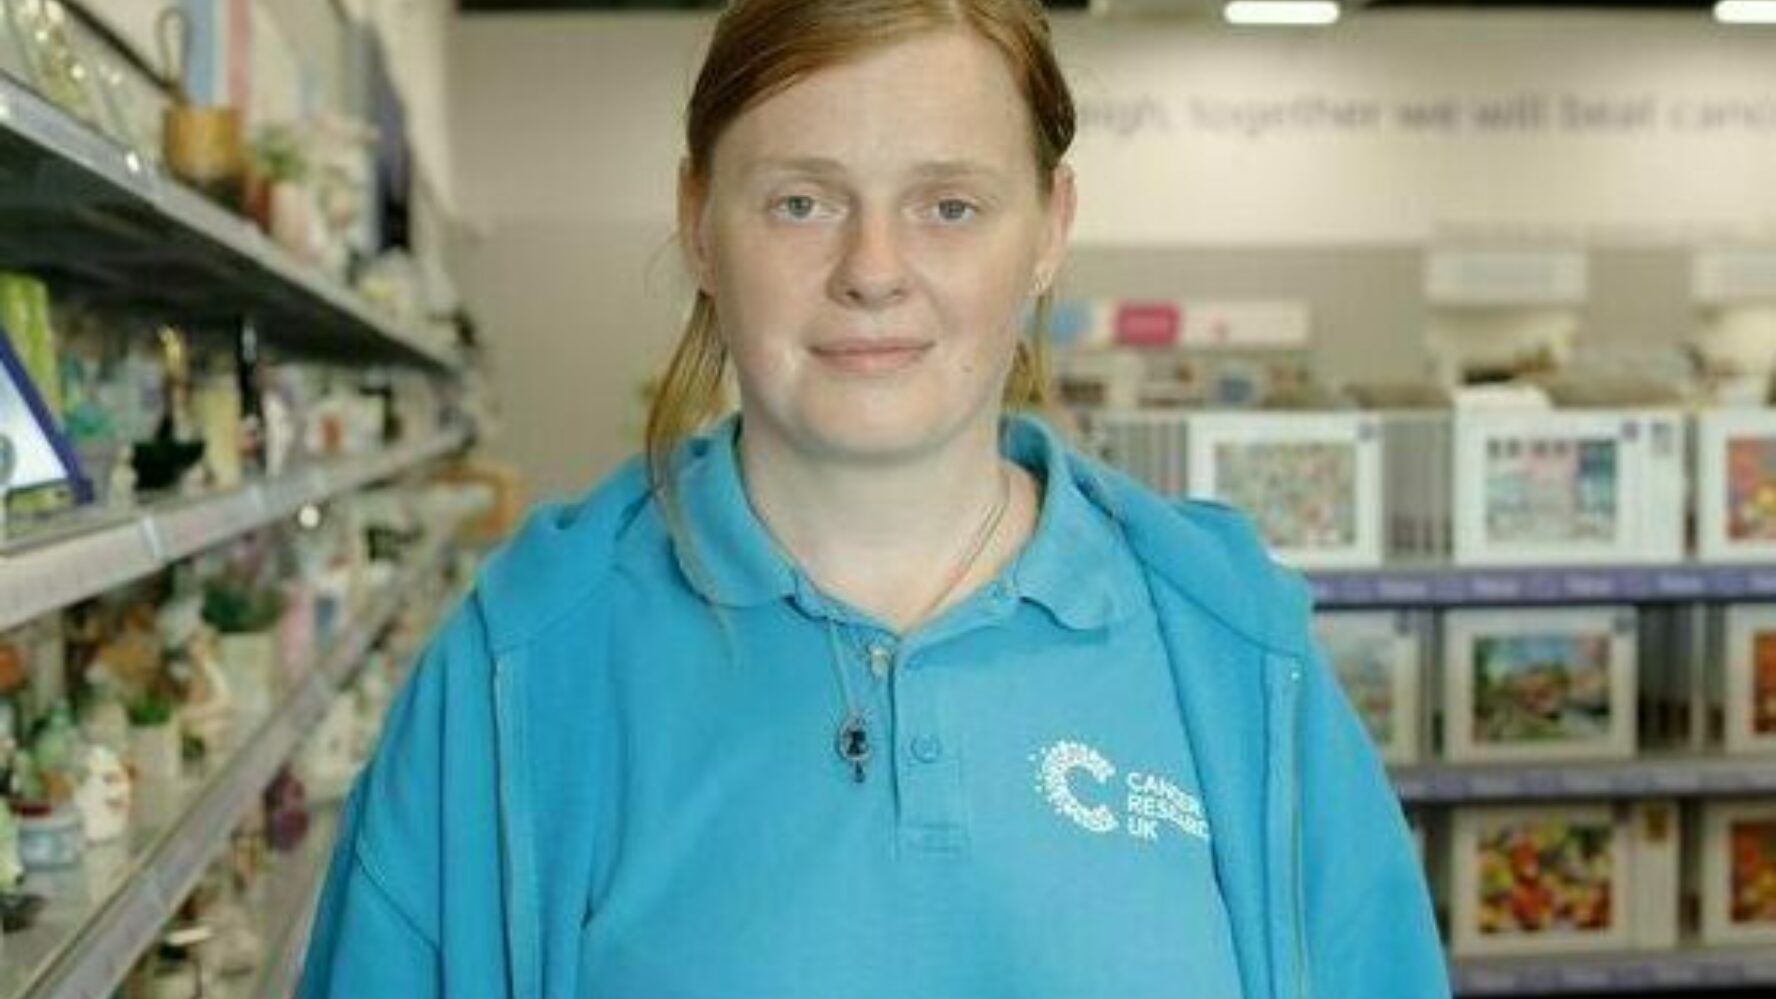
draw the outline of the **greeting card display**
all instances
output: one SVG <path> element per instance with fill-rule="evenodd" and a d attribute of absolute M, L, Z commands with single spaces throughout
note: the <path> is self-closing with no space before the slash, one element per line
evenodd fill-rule
<path fill-rule="evenodd" d="M 1769 560 L 1776 557 L 1776 409 L 1711 410 L 1696 417 L 1696 492 L 1697 555 L 1706 561 Z"/>
<path fill-rule="evenodd" d="M 1453 816 L 1450 900 L 1452 951 L 1460 957 L 1670 947 L 1676 943 L 1678 915 L 1679 825 L 1676 805 L 1664 800 L 1631 805 L 1565 805 L 1526 807 L 1482 807 L 1458 809 Z"/>
<path fill-rule="evenodd" d="M 1631 607 L 1595 608 L 1518 608 L 1506 610 L 1452 610 L 1446 615 L 1443 702 L 1446 733 L 1445 755 L 1452 761 L 1516 761 L 1628 757 L 1634 753 L 1636 738 L 1636 615 Z"/>
<path fill-rule="evenodd" d="M 1364 723 L 1383 760 L 1393 765 L 1417 761 L 1420 743 L 1420 642 L 1406 614 L 1393 611 L 1324 612 L 1315 616 L 1315 630 L 1325 656 L 1334 669 L 1342 689 Z"/>
<path fill-rule="evenodd" d="M 1703 943 L 1711 945 L 1776 944 L 1776 801 L 1710 801 L 1703 806 L 1701 882 L 1701 932 Z"/>
<path fill-rule="evenodd" d="M 1457 414 L 1454 425 L 1455 497 L 1454 558 L 1460 564 L 1649 562 L 1679 560 L 1684 554 L 1685 494 L 1684 425 L 1678 413 L 1659 411 L 1569 411 L 1478 410 Z"/>
<path fill-rule="evenodd" d="M 1753 753 L 1776 752 L 1776 604 L 1737 604 L 1726 607 L 1724 619 L 1724 648 L 1720 664 L 1723 671 L 1716 688 L 1724 728 L 1723 747 L 1730 753 Z"/>
<path fill-rule="evenodd" d="M 1360 413 L 1245 413 L 1217 412 L 1192 415 L 1189 421 L 1188 491 L 1193 495 L 1219 500 L 1242 510 L 1252 519 L 1277 558 L 1302 568 L 1373 566 L 1382 562 L 1382 438 L 1378 417 Z"/>

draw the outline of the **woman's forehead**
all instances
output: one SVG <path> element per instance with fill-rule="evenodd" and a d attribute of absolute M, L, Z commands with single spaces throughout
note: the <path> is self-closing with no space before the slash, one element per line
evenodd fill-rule
<path fill-rule="evenodd" d="M 1031 158 L 1029 111 L 1003 56 L 989 43 L 970 32 L 949 32 L 906 39 L 809 74 L 739 115 L 718 146 L 732 171 L 748 180 L 779 172 L 843 175 L 865 169 L 893 168 L 897 173 L 940 179 L 1003 176 Z"/>

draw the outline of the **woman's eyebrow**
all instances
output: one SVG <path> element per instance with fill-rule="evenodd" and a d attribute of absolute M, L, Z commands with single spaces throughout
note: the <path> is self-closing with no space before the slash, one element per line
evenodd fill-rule
<path fill-rule="evenodd" d="M 742 178 L 748 178 L 767 173 L 796 173 L 829 176 L 843 175 L 845 167 L 835 159 L 813 156 L 793 157 L 765 157 L 748 163 L 742 170 Z"/>
<path fill-rule="evenodd" d="M 777 173 L 792 173 L 819 176 L 841 176 L 848 172 L 844 164 L 831 158 L 815 156 L 793 156 L 789 157 L 766 157 L 751 162 L 742 169 L 742 178 L 749 179 L 762 174 Z M 979 161 L 959 159 L 929 161 L 915 165 L 910 172 L 919 179 L 958 179 L 975 178 L 994 181 L 1003 179 L 1003 172 Z"/>

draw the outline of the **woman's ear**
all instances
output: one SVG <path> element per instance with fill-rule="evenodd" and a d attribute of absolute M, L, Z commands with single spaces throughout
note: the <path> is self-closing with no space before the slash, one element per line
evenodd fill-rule
<path fill-rule="evenodd" d="M 687 157 L 681 160 L 679 171 L 677 215 L 678 223 L 678 237 L 686 265 L 702 292 L 713 297 L 714 289 L 707 239 L 703 222 L 707 200 L 707 187 L 694 173 L 690 159 Z"/>
<path fill-rule="evenodd" d="M 1076 209 L 1076 191 L 1074 174 L 1069 164 L 1062 163 L 1056 166 L 1046 204 L 1043 235 L 1034 271 L 1034 294 L 1039 295 L 1049 290 L 1052 286 L 1064 259 Z"/>

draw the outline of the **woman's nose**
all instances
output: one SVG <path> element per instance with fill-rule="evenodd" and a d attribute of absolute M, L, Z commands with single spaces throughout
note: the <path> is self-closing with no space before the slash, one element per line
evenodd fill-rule
<path fill-rule="evenodd" d="M 875 309 L 896 303 L 907 295 L 909 284 L 909 276 L 896 220 L 887 212 L 857 212 L 847 226 L 842 256 L 833 274 L 833 294 L 840 300 L 857 307 Z"/>

